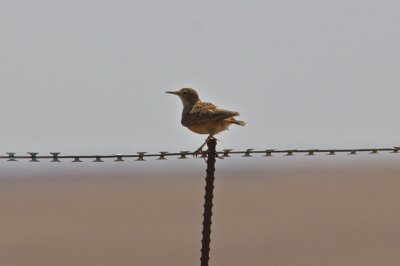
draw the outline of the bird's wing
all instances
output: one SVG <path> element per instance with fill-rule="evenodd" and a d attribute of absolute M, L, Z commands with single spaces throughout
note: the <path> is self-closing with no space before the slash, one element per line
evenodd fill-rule
<path fill-rule="evenodd" d="M 237 116 L 240 114 L 238 112 L 230 111 L 222 109 L 217 108 L 214 104 L 206 102 L 197 102 L 193 107 L 189 114 L 191 114 L 187 118 L 182 120 L 182 125 L 189 126 L 209 122 L 221 120 L 235 116 Z"/>

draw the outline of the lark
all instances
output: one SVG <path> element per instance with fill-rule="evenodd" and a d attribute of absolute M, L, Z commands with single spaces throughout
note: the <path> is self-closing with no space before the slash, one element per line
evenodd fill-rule
<path fill-rule="evenodd" d="M 196 90 L 189 88 L 183 88 L 178 91 L 169 91 L 165 92 L 179 96 L 183 104 L 183 108 L 181 120 L 181 124 L 194 132 L 200 134 L 208 134 L 208 136 L 204 143 L 194 152 L 194 156 L 201 154 L 204 146 L 217 134 L 227 129 L 232 124 L 244 126 L 248 123 L 233 118 L 240 115 L 239 112 L 231 111 L 217 108 L 217 106 L 211 103 L 201 101 Z"/>

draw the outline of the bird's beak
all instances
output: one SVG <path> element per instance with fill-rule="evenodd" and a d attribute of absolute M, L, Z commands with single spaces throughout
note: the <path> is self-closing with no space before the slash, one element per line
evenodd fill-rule
<path fill-rule="evenodd" d="M 179 91 L 166 91 L 166 93 L 177 95 L 179 96 Z"/>

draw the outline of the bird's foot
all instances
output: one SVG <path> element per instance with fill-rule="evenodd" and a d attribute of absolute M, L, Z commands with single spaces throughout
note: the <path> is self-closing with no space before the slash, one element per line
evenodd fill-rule
<path fill-rule="evenodd" d="M 202 148 L 204 147 L 201 147 L 199 148 L 195 151 L 193 153 L 193 157 L 197 158 L 200 154 L 203 158 L 204 156 L 204 154 Z"/>
<path fill-rule="evenodd" d="M 208 151 L 203 152 L 202 148 L 212 139 L 216 139 L 214 140 L 219 141 L 218 139 L 211 135 L 206 139 L 206 140 L 197 150 L 193 152 L 193 157 L 198 157 L 198 155 L 202 155 L 200 156 L 205 159 L 207 157 Z M 216 157 L 222 159 L 224 159 L 218 155 L 218 153 L 216 153 Z"/>
<path fill-rule="evenodd" d="M 208 150 L 204 151 L 203 150 L 199 148 L 198 150 L 197 148 L 197 150 L 193 152 L 193 157 L 197 158 L 200 155 L 205 161 L 208 156 Z M 221 159 L 225 159 L 219 155 L 217 151 L 215 154 L 215 157 Z"/>

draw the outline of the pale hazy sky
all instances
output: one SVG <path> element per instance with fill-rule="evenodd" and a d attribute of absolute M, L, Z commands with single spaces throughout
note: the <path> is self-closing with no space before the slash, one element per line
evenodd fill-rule
<path fill-rule="evenodd" d="M 241 118 L 250 124 L 245 128 L 232 126 L 230 131 L 220 134 L 218 148 L 324 148 L 394 146 L 400 144 L 400 124 L 398 118 L 400 87 L 400 1 L 319 1 L 227 1 L 182 1 L 97 1 L 93 0 L 63 1 L 44 0 L 30 1 L 2 0 L 0 4 L 0 70 L 1 154 L 12 150 L 22 154 L 27 151 L 102 154 L 118 152 L 195 150 L 207 136 L 196 135 L 180 125 L 181 104 L 178 98 L 163 92 L 184 87 L 196 87 L 202 100 L 211 101 L 220 107 L 241 112 Z"/>

